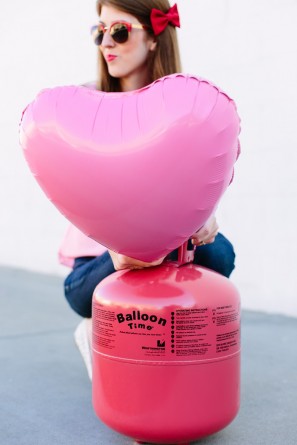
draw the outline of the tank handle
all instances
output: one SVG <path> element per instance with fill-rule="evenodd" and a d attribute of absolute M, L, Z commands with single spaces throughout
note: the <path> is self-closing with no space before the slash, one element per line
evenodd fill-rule
<path fill-rule="evenodd" d="M 188 263 L 193 262 L 194 258 L 195 248 L 197 247 L 192 244 L 191 239 L 189 239 L 183 244 L 178 248 L 178 257 L 177 262 L 179 266 L 181 266 Z"/>

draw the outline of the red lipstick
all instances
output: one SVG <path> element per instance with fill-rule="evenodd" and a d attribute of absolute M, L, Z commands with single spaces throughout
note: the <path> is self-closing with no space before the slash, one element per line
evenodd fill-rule
<path fill-rule="evenodd" d="M 112 60 L 116 59 L 117 56 L 113 55 L 107 55 L 106 57 L 106 61 L 109 62 L 114 61 Z"/>

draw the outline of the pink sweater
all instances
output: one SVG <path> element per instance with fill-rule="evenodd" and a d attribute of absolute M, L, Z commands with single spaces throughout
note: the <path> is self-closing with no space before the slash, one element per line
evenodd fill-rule
<path fill-rule="evenodd" d="M 73 225 L 71 223 L 60 246 L 58 253 L 60 263 L 69 267 L 73 267 L 74 259 L 78 257 L 91 256 L 98 256 L 106 251 L 106 247 L 103 246 L 85 235 L 78 229 Z"/>

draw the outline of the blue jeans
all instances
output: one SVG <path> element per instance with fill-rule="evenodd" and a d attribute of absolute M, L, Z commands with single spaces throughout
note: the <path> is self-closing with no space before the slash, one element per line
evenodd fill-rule
<path fill-rule="evenodd" d="M 100 282 L 106 277 L 115 272 L 112 260 L 107 251 L 101 255 L 96 257 L 80 257 L 75 260 L 73 271 L 65 278 L 64 287 L 65 296 L 69 304 L 74 311 L 83 317 L 88 318 L 92 317 L 92 296 L 96 286 Z M 194 263 L 211 269 L 229 278 L 234 268 L 235 253 L 232 245 L 220 232 L 216 237 L 213 243 L 200 246 L 195 250 Z M 168 256 L 172 259 L 177 258 L 177 249 Z"/>

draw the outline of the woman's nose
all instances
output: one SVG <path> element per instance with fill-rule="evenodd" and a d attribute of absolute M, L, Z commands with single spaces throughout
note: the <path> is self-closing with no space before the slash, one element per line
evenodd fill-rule
<path fill-rule="evenodd" d="M 115 45 L 115 43 L 110 34 L 108 30 L 104 33 L 103 38 L 101 45 L 101 46 L 106 47 L 114 47 Z"/>

